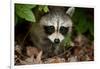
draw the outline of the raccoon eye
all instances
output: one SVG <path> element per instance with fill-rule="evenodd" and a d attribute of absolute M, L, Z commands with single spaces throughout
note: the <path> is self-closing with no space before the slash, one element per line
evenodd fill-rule
<path fill-rule="evenodd" d="M 66 35 L 68 31 L 69 27 L 62 27 L 64 26 L 60 27 L 60 32 L 61 34 Z"/>
<path fill-rule="evenodd" d="M 54 26 L 44 26 L 45 33 L 50 35 L 51 34 L 55 31 Z"/>

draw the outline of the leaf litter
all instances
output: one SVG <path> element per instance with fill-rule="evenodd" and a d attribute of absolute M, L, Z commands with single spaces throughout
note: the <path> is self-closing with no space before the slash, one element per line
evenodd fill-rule
<path fill-rule="evenodd" d="M 38 64 L 46 64 L 50 63 L 48 64 L 53 63 L 58 63 L 73 62 L 88 61 L 93 61 L 94 59 L 94 43 L 90 41 L 89 42 L 89 38 L 88 40 L 85 36 L 77 36 L 79 37 L 75 37 L 75 38 L 72 43 L 74 43 L 72 45 L 74 46 L 69 46 L 71 47 L 67 49 L 62 53 L 56 56 L 51 57 L 43 59 L 42 56 L 43 58 L 43 51 L 42 50 L 35 47 L 29 46 L 28 45 L 26 49 L 27 51 L 27 56 L 24 56 L 21 52 L 21 47 L 20 49 L 21 46 L 17 44 L 15 46 L 15 65 L 23 65 Z"/>

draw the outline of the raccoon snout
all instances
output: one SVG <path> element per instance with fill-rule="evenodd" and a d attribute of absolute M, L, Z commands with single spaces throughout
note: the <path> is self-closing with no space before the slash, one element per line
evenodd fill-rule
<path fill-rule="evenodd" d="M 54 42 L 55 43 L 57 44 L 61 42 L 60 41 L 59 39 L 55 39 Z"/>

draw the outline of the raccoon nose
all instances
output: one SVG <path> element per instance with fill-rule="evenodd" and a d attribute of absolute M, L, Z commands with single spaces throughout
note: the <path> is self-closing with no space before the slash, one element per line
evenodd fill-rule
<path fill-rule="evenodd" d="M 60 41 L 59 39 L 55 39 L 54 42 L 55 43 L 57 44 L 61 42 Z"/>

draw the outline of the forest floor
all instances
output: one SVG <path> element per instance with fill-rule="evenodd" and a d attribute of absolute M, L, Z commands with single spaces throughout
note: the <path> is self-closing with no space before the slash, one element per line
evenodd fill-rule
<path fill-rule="evenodd" d="M 20 45 L 17 44 L 15 47 L 15 65 L 23 65 L 38 64 L 43 64 L 58 63 L 73 62 L 88 61 L 93 61 L 94 59 L 94 42 L 92 42 L 87 38 L 84 36 L 78 36 L 74 38 L 74 41 L 72 41 L 72 46 L 70 46 L 70 48 L 64 51 L 60 56 L 58 55 L 59 56 L 54 56 L 50 58 L 42 59 L 43 51 L 38 49 L 34 47 L 27 47 L 27 53 L 29 57 L 27 57 L 23 55 L 22 56 Z"/>

